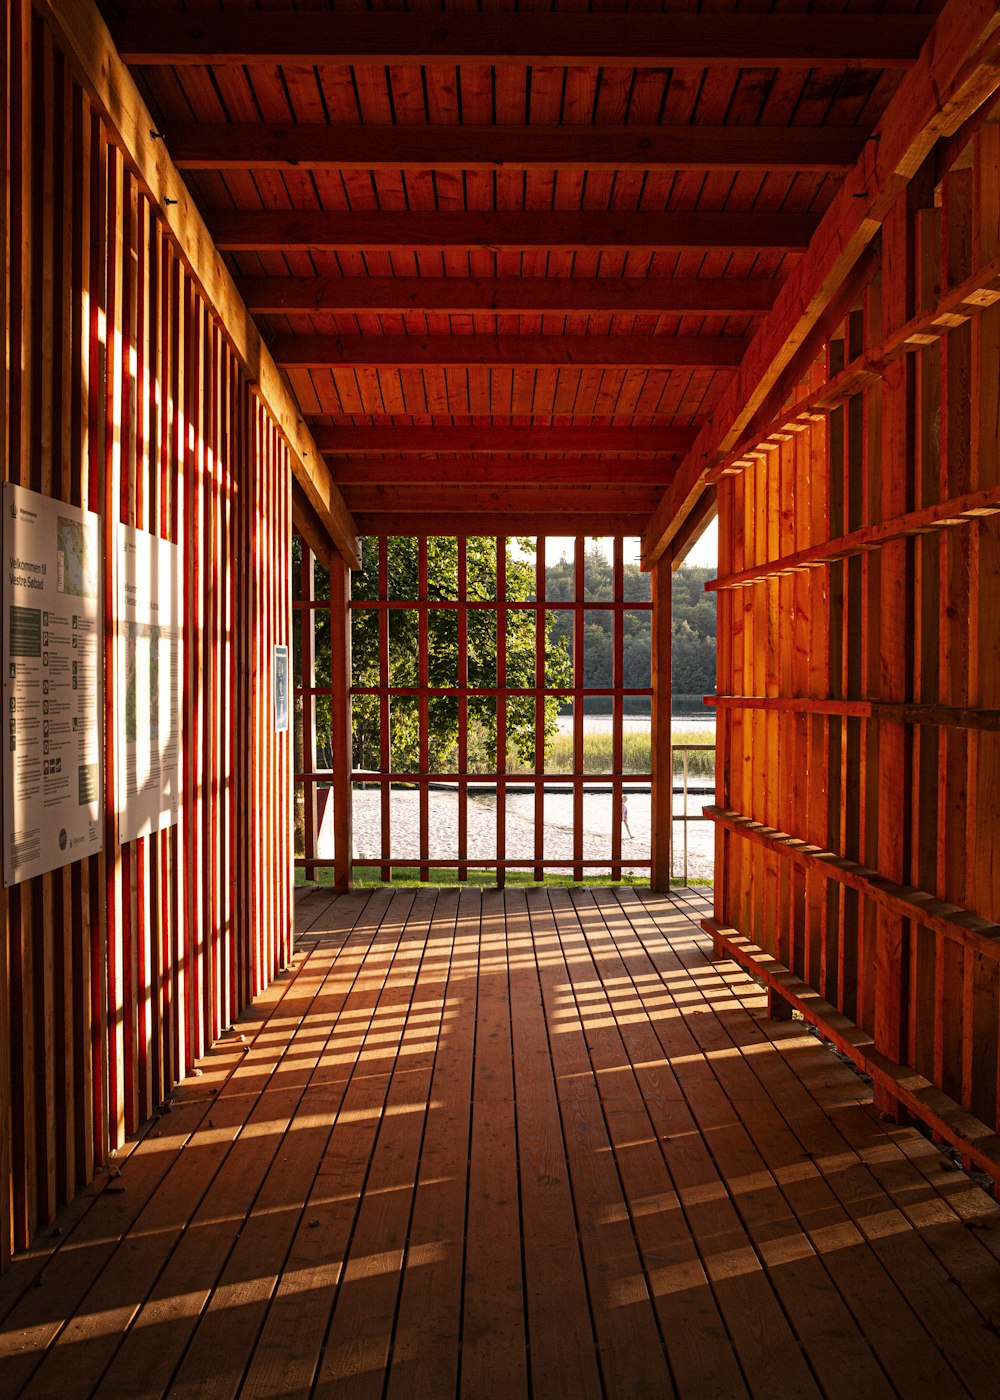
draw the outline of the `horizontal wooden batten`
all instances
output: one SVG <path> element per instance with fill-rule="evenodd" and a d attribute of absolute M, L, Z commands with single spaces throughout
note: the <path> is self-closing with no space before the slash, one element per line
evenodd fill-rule
<path fill-rule="evenodd" d="M 770 955 L 732 928 L 726 927 L 713 918 L 702 919 L 702 928 L 712 935 L 717 957 L 730 957 L 803 1016 L 804 1020 L 820 1029 L 823 1036 L 852 1061 L 907 1112 L 922 1121 L 992 1177 L 1000 1186 L 1000 1137 L 979 1120 L 941 1092 L 938 1087 L 909 1068 L 900 1066 L 878 1050 L 873 1038 Z"/>
<path fill-rule="evenodd" d="M 534 315 L 588 313 L 641 314 L 745 314 L 769 311 L 780 285 L 776 280 L 741 278 L 528 278 L 284 277 L 239 278 L 237 284 L 251 314 L 281 314 L 297 312 L 331 312 L 347 314 L 466 314 L 483 313 Z"/>
<path fill-rule="evenodd" d="M 217 247 L 224 251 L 286 252 L 313 249 L 357 251 L 471 248 L 495 251 L 545 249 L 568 251 L 596 248 L 659 251 L 748 248 L 804 251 L 819 223 L 812 214 L 674 212 L 638 213 L 576 210 L 538 212 L 473 211 L 463 212 L 303 210 L 299 211 L 225 210 L 206 211 L 206 221 Z"/>
<path fill-rule="evenodd" d="M 844 536 L 818 544 L 767 563 L 754 566 L 706 583 L 706 589 L 714 591 L 751 585 L 804 569 L 821 566 L 860 552 L 915 535 L 964 524 L 1000 513 L 1000 485 L 993 486 L 910 512 L 905 515 L 863 527 Z"/>
<path fill-rule="evenodd" d="M 719 709 L 750 710 L 808 715 L 826 715 L 845 718 L 858 718 L 943 728 L 967 729 L 1000 732 L 1000 710 L 885 701 L 872 699 L 844 700 L 831 698 L 716 695 L 704 698 L 706 704 Z"/>
<path fill-rule="evenodd" d="M 679 454 L 687 451 L 697 434 L 697 427 L 684 426 L 650 427 L 620 427 L 494 426 L 489 424 L 470 426 L 367 426 L 315 424 L 312 432 L 319 451 L 338 454 L 417 453 L 491 454 L 500 453 L 636 453 Z"/>
<path fill-rule="evenodd" d="M 511 485 L 496 483 L 487 487 L 468 484 L 444 485 L 350 485 L 343 489 L 348 508 L 368 515 L 374 512 L 427 512 L 514 511 L 542 516 L 535 529 L 540 529 L 555 516 L 575 515 L 603 511 L 645 513 L 653 510 L 658 500 L 657 487 L 617 484 L 580 485 L 556 487 L 552 485 Z"/>
<path fill-rule="evenodd" d="M 996 258 L 944 294 L 936 304 L 922 311 L 846 366 L 826 383 L 794 404 L 784 407 L 766 426 L 743 441 L 739 447 L 720 461 L 708 475 L 710 482 L 744 469 L 759 457 L 759 452 L 773 450 L 792 432 L 802 430 L 813 418 L 827 414 L 883 375 L 888 367 L 903 356 L 916 353 L 946 336 L 996 305 L 1000 298 L 1000 258 Z"/>
<path fill-rule="evenodd" d="M 963 947 L 973 944 L 978 952 L 994 960 L 1000 960 L 1000 925 L 923 891 L 894 883 L 869 868 L 783 832 L 776 831 L 739 813 L 724 810 L 716 806 L 706 806 L 703 811 L 720 827 L 810 869 L 817 870 L 830 879 L 849 888 L 880 905 L 890 913 L 931 929 L 950 941 Z"/>
<path fill-rule="evenodd" d="M 437 126 L 171 122 L 163 134 L 178 169 L 281 169 L 364 170 L 384 168 L 414 170 L 487 171 L 501 168 L 589 170 L 637 169 L 763 171 L 785 168 L 824 173 L 850 168 L 859 156 L 867 135 L 863 128 L 676 127 L 504 126 L 441 125 Z"/>
<path fill-rule="evenodd" d="M 531 536 L 537 533 L 539 522 L 538 513 L 492 511 L 482 512 L 464 510 L 457 512 L 359 512 L 356 520 L 362 535 L 499 537 Z M 631 514 L 616 511 L 567 514 L 561 519 L 562 534 L 601 537 L 617 536 L 632 537 L 640 534 L 648 520 L 648 513 Z"/>
<path fill-rule="evenodd" d="M 489 460 L 474 457 L 425 460 L 399 457 L 394 459 L 369 461 L 363 458 L 326 459 L 331 476 L 341 489 L 359 485 L 430 485 L 451 483 L 466 486 L 552 485 L 559 484 L 663 485 L 669 482 L 674 468 L 666 461 L 617 459 L 547 460 Z"/>
<path fill-rule="evenodd" d="M 309 368 L 352 367 L 379 368 L 401 366 L 440 367 L 512 365 L 538 367 L 618 367 L 654 369 L 699 367 L 736 368 L 748 344 L 744 337 L 676 336 L 513 336 L 464 335 L 446 336 L 355 336 L 283 334 L 272 338 L 271 345 L 276 362 L 286 367 Z"/>
<path fill-rule="evenodd" d="M 931 16 L 839 15 L 807 14 L 518 14 L 515 23 L 500 14 L 284 13 L 254 12 L 252 24 L 242 13 L 184 15 L 172 11 L 169 24 L 159 15 L 127 15 L 115 21 L 114 37 L 125 62 L 139 66 L 291 64 L 302 65 L 425 65 L 473 63 L 502 67 L 532 65 L 662 68 L 724 66 L 823 68 L 908 66 L 916 58 L 933 22 Z"/>

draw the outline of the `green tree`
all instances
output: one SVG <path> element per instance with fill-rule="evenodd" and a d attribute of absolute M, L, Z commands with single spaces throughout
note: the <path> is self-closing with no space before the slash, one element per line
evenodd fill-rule
<path fill-rule="evenodd" d="M 427 612 L 427 669 L 430 688 L 454 688 L 458 682 L 458 610 L 432 607 Z M 393 687 L 417 687 L 419 680 L 419 615 L 415 608 L 387 609 L 389 685 Z M 497 613 L 473 607 L 467 611 L 468 680 L 470 688 L 497 688 Z M 459 703 L 456 695 L 428 696 L 428 762 L 431 771 L 456 771 L 458 755 Z M 534 688 L 536 640 L 534 612 L 524 610 L 505 613 L 506 683 L 511 688 Z M 420 768 L 419 731 L 420 699 L 403 695 L 390 698 L 391 762 L 393 771 L 414 772 Z M 468 762 L 471 771 L 493 771 L 497 761 L 497 704 L 494 696 L 468 696 Z M 379 610 L 357 607 L 352 613 L 353 683 L 357 686 L 379 685 Z M 430 537 L 427 542 L 427 599 L 431 603 L 457 599 L 458 545 L 454 537 Z M 416 538 L 391 537 L 387 549 L 388 598 L 413 601 L 419 593 L 419 552 Z M 497 594 L 496 544 L 493 538 L 469 538 L 466 547 L 467 595 L 471 602 L 494 602 Z M 380 709 L 377 695 L 354 697 L 354 766 L 373 769 L 380 765 Z M 535 764 L 535 704 L 532 696 L 508 699 L 505 731 L 508 754 L 528 765 Z M 534 600 L 534 561 L 515 554 L 508 542 L 505 556 L 506 598 L 513 603 Z M 359 603 L 379 598 L 378 539 L 366 536 L 362 541 L 362 567 L 352 575 L 352 598 Z M 546 686 L 556 688 L 573 683 L 567 643 L 552 638 L 548 624 L 545 663 Z M 315 666 L 317 687 L 330 684 L 329 617 L 321 610 L 317 613 Z M 322 752 L 330 732 L 330 703 L 327 694 L 316 697 L 317 742 Z M 556 731 L 560 698 L 555 696 L 545 701 L 544 730 L 546 743 Z M 316 596 L 328 597 L 328 579 L 317 570 Z"/>

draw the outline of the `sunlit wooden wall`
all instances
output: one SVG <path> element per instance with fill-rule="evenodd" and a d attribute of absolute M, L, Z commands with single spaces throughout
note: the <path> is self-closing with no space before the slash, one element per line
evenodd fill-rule
<path fill-rule="evenodd" d="M 102 513 L 107 553 L 119 520 L 157 533 L 181 546 L 184 578 L 183 809 L 179 826 L 120 847 L 114 838 L 114 748 L 107 742 L 105 852 L 10 890 L 3 901 L 0 979 L 0 1260 L 30 1237 L 169 1092 L 171 1086 L 289 957 L 290 925 L 289 737 L 272 732 L 271 646 L 289 641 L 291 502 L 287 450 L 242 372 L 184 262 L 41 22 L 18 0 L 7 8 L 9 163 L 4 194 L 8 249 L 5 474 L 9 480 Z M 111 736 L 114 705 L 110 574 L 106 568 L 106 733 Z"/>
<path fill-rule="evenodd" d="M 1000 220 L 1000 126 L 986 125 L 960 150 L 948 150 L 913 180 L 886 220 L 873 275 L 783 414 L 719 468 L 719 732 L 716 921 L 725 948 L 753 958 L 752 944 L 789 970 L 813 995 L 786 978 L 778 983 L 872 1074 L 882 1107 L 914 1113 L 971 1154 L 998 1177 L 1000 1162 L 989 1139 L 998 1127 L 998 1021 L 1000 1017 Z"/>

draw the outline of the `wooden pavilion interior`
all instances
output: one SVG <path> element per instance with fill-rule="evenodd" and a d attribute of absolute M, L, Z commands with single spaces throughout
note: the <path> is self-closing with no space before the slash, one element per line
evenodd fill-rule
<path fill-rule="evenodd" d="M 986 0 L 560 0 L 558 5 L 358 0 L 12 0 L 4 7 L 2 480 L 99 516 L 104 555 L 103 826 L 100 851 L 4 888 L 0 958 L 0 1395 L 21 1396 L 690 1397 L 995 1397 L 1000 1366 L 1000 106 L 1000 2 Z M 616 540 L 638 537 L 651 582 L 651 836 L 648 885 L 504 888 L 503 646 L 496 685 L 498 842 L 494 889 L 363 885 L 354 871 L 351 606 L 363 538 L 418 540 L 419 700 L 426 723 L 427 539 L 458 540 L 458 683 L 466 692 L 464 540 L 521 537 Z M 119 524 L 174 542 L 182 559 L 181 798 L 174 822 L 127 841 L 118 827 L 114 578 Z M 711 519 L 718 521 L 714 888 L 671 884 L 671 575 Z M 279 651 L 307 647 L 319 576 L 331 641 L 330 884 L 295 883 L 293 790 L 311 779 L 272 706 Z M 544 567 L 535 606 L 541 644 L 535 714 L 544 686 Z M 627 779 L 618 742 L 608 780 L 619 801 Z"/>

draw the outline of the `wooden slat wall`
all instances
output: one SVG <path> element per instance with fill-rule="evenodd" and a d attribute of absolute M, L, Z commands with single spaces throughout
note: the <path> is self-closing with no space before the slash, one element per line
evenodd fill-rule
<path fill-rule="evenodd" d="M 1000 126 L 985 125 L 944 175 L 919 173 L 884 223 L 878 272 L 768 439 L 720 466 L 717 874 L 713 931 L 730 950 L 749 939 L 829 1003 L 818 1017 L 851 1038 L 875 1069 L 877 1099 L 887 1111 L 908 1103 L 892 1066 L 907 1065 L 986 1126 L 956 1112 L 943 1113 L 958 1140 L 979 1139 L 985 1163 L 1000 1178 L 1000 1158 L 986 1137 L 998 1128 L 998 1020 L 1000 1016 L 1000 521 L 1000 299 L 987 265 L 1000 252 Z M 928 315 L 961 284 L 980 287 L 949 315 Z M 788 559 L 810 548 L 811 559 Z"/>
<path fill-rule="evenodd" d="M 118 848 L 115 842 L 111 569 L 106 567 L 106 817 L 104 854 L 11 889 L 4 897 L 0 995 L 0 1263 L 29 1239 L 168 1094 L 170 1087 L 289 958 L 291 931 L 288 736 L 272 732 L 271 646 L 289 641 L 291 504 L 288 451 L 248 384 L 185 263 L 42 23 L 18 0 L 7 9 L 9 158 L 4 193 L 8 247 L 5 479 L 103 513 L 106 560 L 111 561 L 118 520 L 155 532 L 181 545 L 185 609 L 183 807 L 179 826 Z"/>

